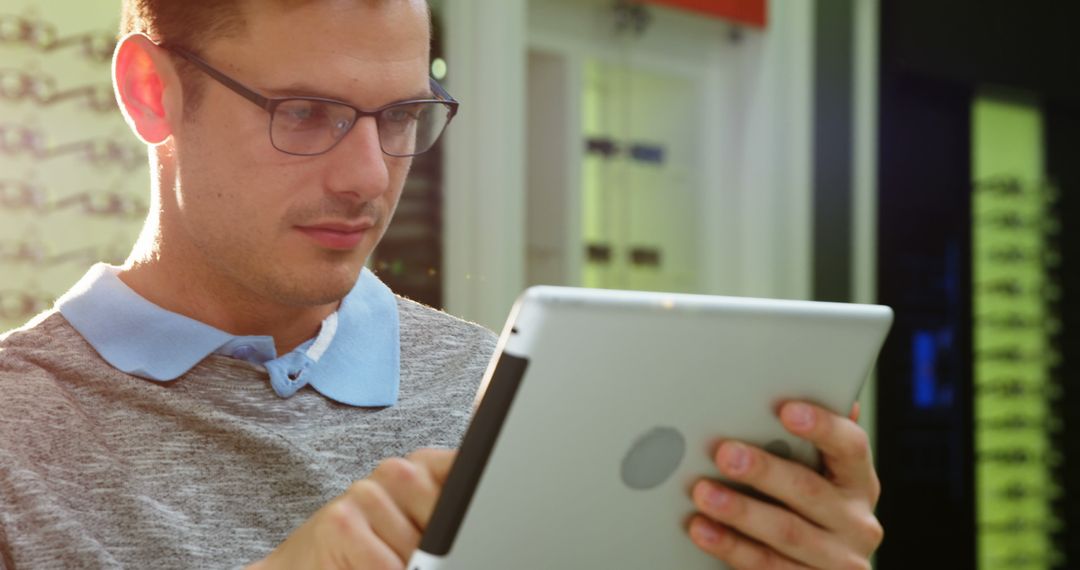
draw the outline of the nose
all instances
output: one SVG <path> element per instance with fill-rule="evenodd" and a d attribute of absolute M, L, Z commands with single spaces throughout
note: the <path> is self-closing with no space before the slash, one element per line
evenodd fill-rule
<path fill-rule="evenodd" d="M 362 117 L 335 147 L 328 154 L 329 163 L 327 177 L 327 189 L 335 193 L 344 194 L 354 194 L 359 201 L 370 201 L 389 190 L 390 178 L 387 156 L 381 150 L 377 125 L 374 117 Z"/>

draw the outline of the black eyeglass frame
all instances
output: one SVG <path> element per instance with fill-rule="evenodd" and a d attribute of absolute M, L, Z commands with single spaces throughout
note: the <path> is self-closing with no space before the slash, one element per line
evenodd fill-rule
<path fill-rule="evenodd" d="M 429 78 L 429 84 L 436 98 L 432 99 L 412 99 L 393 102 L 370 111 L 363 110 L 349 103 L 334 99 L 310 96 L 267 97 L 246 86 L 217 69 L 190 51 L 176 46 L 162 45 L 159 46 L 193 64 L 221 84 L 268 112 L 270 116 L 268 124 L 268 136 L 275 149 L 286 154 L 297 156 L 316 156 L 329 152 L 340 143 L 363 117 L 373 117 L 378 124 L 380 115 L 388 109 L 420 103 L 437 103 L 445 105 L 448 109 L 447 121 L 434 139 L 431 146 L 423 151 L 409 154 L 398 154 L 387 152 L 382 143 L 381 130 L 379 134 L 380 148 L 383 153 L 389 156 L 401 158 L 416 156 L 431 150 L 457 113 L 460 103 L 455 99 L 433 78 Z M 347 131 L 335 140 L 331 146 L 319 152 L 311 153 L 300 153 L 284 150 L 275 143 L 273 135 L 273 118 L 277 107 L 286 101 L 302 100 L 336 104 L 352 109 L 356 112 L 356 118 Z"/>

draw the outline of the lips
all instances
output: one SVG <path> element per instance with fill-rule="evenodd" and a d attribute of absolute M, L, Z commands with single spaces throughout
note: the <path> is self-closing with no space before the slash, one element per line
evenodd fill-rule
<path fill-rule="evenodd" d="M 349 224 L 345 223 L 324 223 L 301 226 L 296 226 L 297 230 L 304 234 L 324 248 L 338 250 L 348 250 L 356 247 L 374 226 L 371 222 Z"/>

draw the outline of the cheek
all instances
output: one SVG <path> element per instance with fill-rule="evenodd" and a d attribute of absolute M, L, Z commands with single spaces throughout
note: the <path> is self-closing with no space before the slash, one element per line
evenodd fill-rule
<path fill-rule="evenodd" d="M 245 248 L 260 247 L 271 239 L 279 229 L 281 214 L 279 206 L 282 192 L 273 186 L 281 182 L 266 174 L 268 169 L 242 167 L 243 162 L 230 163 L 226 162 L 222 167 L 205 169 L 195 185 L 187 185 L 183 193 L 181 208 L 185 213 L 191 232 L 218 240 L 244 244 Z M 207 160 L 220 160 L 222 155 Z"/>
<path fill-rule="evenodd" d="M 392 159 L 387 165 L 390 170 L 390 181 L 389 190 L 385 195 L 390 204 L 389 212 L 392 212 L 400 198 L 405 184 L 405 181 L 411 169 L 412 163 L 412 158 L 406 158 L 402 159 Z"/>
<path fill-rule="evenodd" d="M 258 212 L 251 212 L 250 206 L 238 195 L 231 190 L 216 184 L 209 191 L 184 197 L 190 202 L 184 206 L 186 222 L 191 233 L 202 238 L 204 248 L 210 246 L 216 249 L 236 245 L 247 248 L 258 241 L 256 236 L 259 232 Z"/>
<path fill-rule="evenodd" d="M 223 100 L 219 97 L 207 98 L 183 126 L 182 138 L 189 153 L 199 158 L 191 165 L 215 179 L 232 185 L 243 184 L 257 184 L 262 171 L 274 168 L 281 160 L 281 154 L 271 144 L 269 134 L 269 118 L 265 111 L 255 108 L 244 101 Z"/>
<path fill-rule="evenodd" d="M 286 157 L 267 145 L 249 144 L 230 138 L 211 142 L 204 136 L 192 140 L 195 144 L 186 174 L 184 198 L 196 202 L 185 206 L 198 211 L 198 217 L 226 231 L 264 233 L 273 231 L 282 224 L 285 210 L 295 192 L 290 190 L 303 182 L 297 179 L 303 173 L 280 163 Z"/>

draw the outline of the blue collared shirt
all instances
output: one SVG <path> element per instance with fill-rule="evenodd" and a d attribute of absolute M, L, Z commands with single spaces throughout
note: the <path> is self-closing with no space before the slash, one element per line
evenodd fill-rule
<path fill-rule="evenodd" d="M 338 310 L 324 320 L 317 335 L 286 354 L 277 356 L 272 336 L 236 336 L 196 320 L 167 310 L 145 299 L 120 280 L 118 267 L 96 263 L 76 285 L 57 301 L 57 308 L 64 317 L 110 365 L 126 373 L 158 382 L 174 381 L 211 354 L 222 354 L 261 365 L 268 371 L 273 390 L 283 398 L 290 397 L 307 384 L 326 397 L 348 405 L 378 407 L 396 404 L 399 389 L 400 339 L 396 296 L 365 267 L 355 285 L 342 301 Z"/>

